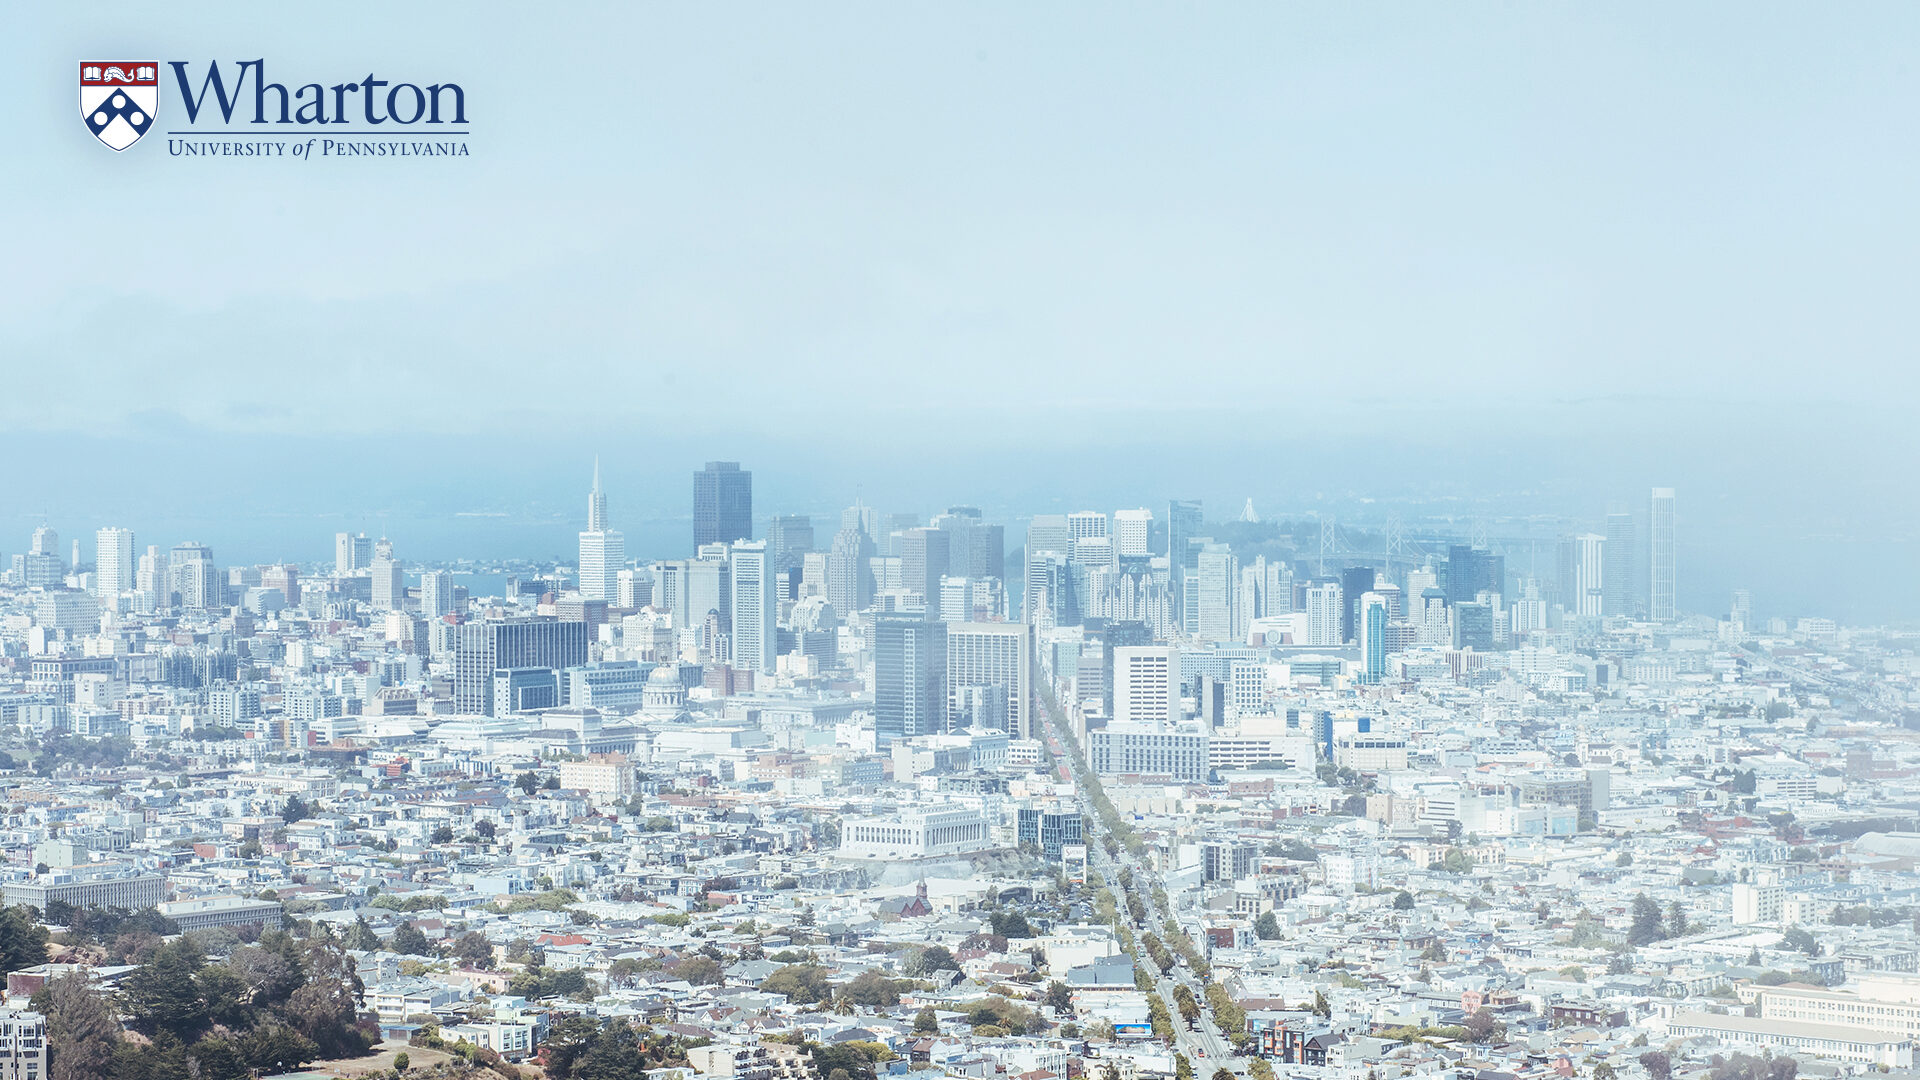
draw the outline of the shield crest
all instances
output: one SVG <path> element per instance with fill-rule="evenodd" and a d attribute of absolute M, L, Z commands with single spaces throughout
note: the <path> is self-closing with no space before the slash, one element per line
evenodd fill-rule
<path fill-rule="evenodd" d="M 153 125 L 158 104 L 158 65 L 157 61 L 123 62 L 80 62 L 80 113 L 90 132 L 104 144 L 116 151 L 122 151 L 137 142 Z"/>

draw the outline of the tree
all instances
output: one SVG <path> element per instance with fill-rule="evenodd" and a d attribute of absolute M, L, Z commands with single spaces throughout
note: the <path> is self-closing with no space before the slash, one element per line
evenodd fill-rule
<path fill-rule="evenodd" d="M 410 1066 L 410 1058 L 407 1052 L 401 1051 L 396 1054 L 393 1063 L 393 1068 L 399 1072 L 404 1072 L 408 1070 Z"/>
<path fill-rule="evenodd" d="M 1671 903 L 1668 913 L 1668 936 L 1674 938 L 1687 936 L 1691 929 L 1687 919 L 1685 908 L 1678 899 Z"/>
<path fill-rule="evenodd" d="M 492 841 L 497 836 L 497 826 L 491 819 L 482 819 L 474 824 L 474 831 L 486 841 Z"/>
<path fill-rule="evenodd" d="M 1822 951 L 1821 946 L 1811 933 L 1803 928 L 1796 926 L 1786 931 L 1783 942 L 1786 946 L 1801 952 L 1810 958 L 1818 957 Z"/>
<path fill-rule="evenodd" d="M 312 807 L 297 795 L 290 795 L 279 812 L 284 822 L 291 823 L 302 820 L 310 816 L 312 812 Z"/>
<path fill-rule="evenodd" d="M 1236 1075 L 1230 1070 L 1224 1066 L 1219 1066 L 1212 1075 L 1211 1080 L 1237 1080 Z"/>
<path fill-rule="evenodd" d="M 49 934 L 30 908 L 17 904 L 0 911 L 0 974 L 6 973 L 46 963 Z"/>
<path fill-rule="evenodd" d="M 876 970 L 868 970 L 850 981 L 841 991 L 841 1000 L 860 1005 L 890 1008 L 900 1001 L 899 989 L 893 981 Z"/>
<path fill-rule="evenodd" d="M 1593 1080 L 1615 1080 L 1616 1073 L 1611 1064 L 1603 1061 L 1596 1065 L 1593 1074 Z"/>
<path fill-rule="evenodd" d="M 672 968 L 672 974 L 694 986 L 721 985 L 725 980 L 725 974 L 721 964 L 710 956 L 696 954 L 682 960 Z"/>
<path fill-rule="evenodd" d="M 1185 1055 L 1176 1053 L 1175 1058 L 1175 1080 L 1193 1080 L 1194 1072 L 1191 1063 Z"/>
<path fill-rule="evenodd" d="M 1071 992 L 1064 982 L 1057 980 L 1052 980 L 1047 986 L 1045 998 L 1046 1003 L 1062 1015 L 1071 1015 L 1073 1009 Z"/>
<path fill-rule="evenodd" d="M 1482 1044 L 1504 1041 L 1507 1026 L 1483 1006 L 1477 1009 L 1467 1017 L 1464 1026 L 1467 1034 L 1473 1043 Z"/>
<path fill-rule="evenodd" d="M 532 797 L 539 788 L 540 780 L 531 770 L 519 774 L 515 779 L 514 783 L 527 797 Z"/>
<path fill-rule="evenodd" d="M 1322 991 L 1316 989 L 1313 1002 L 1310 1009 L 1313 1014 L 1325 1019 L 1331 1019 L 1331 1007 L 1329 1002 Z"/>
<path fill-rule="evenodd" d="M 1644 893 L 1636 894 L 1632 904 L 1632 920 L 1627 935 L 1628 944 L 1638 947 L 1661 940 L 1665 934 L 1659 905 Z"/>
<path fill-rule="evenodd" d="M 71 971 L 49 982 L 32 999 L 32 1007 L 47 1018 L 50 1062 L 48 1080 L 94 1080 L 111 1074 L 114 1051 L 121 1040 L 121 1029 L 104 997 L 94 990 L 88 977 L 79 971 Z"/>
<path fill-rule="evenodd" d="M 164 1032 L 183 1043 L 196 1038 L 211 1020 L 194 978 L 204 965 L 204 958 L 191 940 L 183 937 L 159 947 L 152 959 L 126 978 L 123 988 L 123 999 L 134 1027 L 150 1037 Z"/>
<path fill-rule="evenodd" d="M 369 952 L 379 949 L 380 943 L 378 936 L 364 916 L 358 916 L 353 924 L 348 927 L 343 936 L 342 943 L 348 950 Z"/>
<path fill-rule="evenodd" d="M 1393 901 L 1393 909 L 1401 911 L 1410 911 L 1415 909 L 1415 899 L 1411 893 L 1404 889 L 1397 891 Z"/>
<path fill-rule="evenodd" d="M 793 1004 L 811 1004 L 826 999 L 830 992 L 824 967 L 813 963 L 787 965 L 778 969 L 760 984 L 759 988 L 766 992 L 784 994 Z"/>
<path fill-rule="evenodd" d="M 493 947 L 484 935 L 476 931 L 466 931 L 453 941 L 450 952 L 451 956 L 469 967 L 480 968 L 489 966 L 493 961 Z"/>
<path fill-rule="evenodd" d="M 543 790 L 559 790 L 560 786 L 560 781 L 557 774 L 553 774 L 548 776 L 542 785 Z"/>
<path fill-rule="evenodd" d="M 948 970 L 959 970 L 959 965 L 950 950 L 940 945 L 931 945 L 919 952 L 910 966 L 915 974 L 930 974 L 937 971 Z"/>
<path fill-rule="evenodd" d="M 433 955 L 434 949 L 423 933 L 409 921 L 402 923 L 392 936 L 389 945 L 391 951 L 404 955 L 427 956 Z"/>
<path fill-rule="evenodd" d="M 1638 1061 L 1647 1071 L 1652 1080 L 1670 1080 L 1672 1070 L 1670 1057 L 1665 1053 L 1660 1051 L 1649 1051 L 1639 1056 Z"/>
<path fill-rule="evenodd" d="M 288 998 L 286 1015 L 295 1028 L 316 1046 L 321 1057 L 351 1056 L 363 1053 L 376 1039 L 358 1028 L 358 1008 L 365 989 L 352 960 L 338 941 L 326 934 L 309 940 L 300 959 L 308 977 Z"/>
<path fill-rule="evenodd" d="M 937 1034 L 939 1029 L 937 1015 L 932 1006 L 924 1006 L 916 1015 L 913 1026 L 913 1034 Z"/>
<path fill-rule="evenodd" d="M 1282 932 L 1277 919 L 1272 911 L 1265 911 L 1257 918 L 1254 924 L 1254 931 L 1261 940 L 1275 940 L 1281 937 Z"/>
<path fill-rule="evenodd" d="M 454 832 L 450 825 L 442 824 L 434 829 L 430 836 L 430 842 L 436 845 L 451 844 L 454 840 Z"/>
<path fill-rule="evenodd" d="M 1271 1066 L 1264 1058 L 1255 1057 L 1249 1060 L 1248 1071 L 1252 1080 L 1274 1080 L 1274 1073 Z"/>

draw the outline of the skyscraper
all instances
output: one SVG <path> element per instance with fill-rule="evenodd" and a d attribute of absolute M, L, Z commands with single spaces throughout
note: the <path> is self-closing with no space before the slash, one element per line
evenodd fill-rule
<path fill-rule="evenodd" d="M 505 669 L 544 668 L 559 671 L 588 662 L 588 624 L 582 621 L 562 621 L 548 616 L 469 623 L 458 628 L 454 656 L 454 707 L 460 713 L 495 715 L 494 690 L 496 672 Z"/>
<path fill-rule="evenodd" d="M 135 565 L 133 532 L 127 528 L 105 527 L 96 532 L 95 589 L 96 595 L 110 602 L 102 606 L 112 608 L 111 600 L 133 589 Z"/>
<path fill-rule="evenodd" d="M 948 705 L 946 687 L 947 624 L 920 613 L 881 613 L 874 618 L 875 729 L 880 743 L 943 731 Z"/>
<path fill-rule="evenodd" d="M 375 552 L 371 564 L 371 603 L 376 609 L 392 611 L 400 610 L 404 604 L 406 594 L 403 569 L 393 555 L 391 542 L 384 537 L 375 544 Z"/>
<path fill-rule="evenodd" d="M 342 532 L 335 535 L 335 575 L 344 577 L 356 571 L 370 566 L 373 553 L 373 541 L 363 533 L 358 535 Z"/>
<path fill-rule="evenodd" d="M 1148 556 L 1152 517 L 1151 511 L 1145 508 L 1117 510 L 1113 517 L 1115 548 L 1116 554 L 1121 557 Z"/>
<path fill-rule="evenodd" d="M 1505 558 L 1484 547 L 1456 544 L 1450 546 L 1447 570 L 1446 597 L 1449 603 L 1472 602 L 1482 591 L 1505 595 Z"/>
<path fill-rule="evenodd" d="M 779 601 L 767 543 L 748 541 L 734 544 L 729 553 L 732 650 L 730 659 L 734 667 L 771 675 L 776 669 Z"/>
<path fill-rule="evenodd" d="M 623 533 L 608 527 L 606 496 L 601 485 L 599 463 L 596 457 L 592 490 L 589 495 L 588 528 L 578 535 L 579 567 L 579 592 L 584 599 L 616 602 L 618 593 L 618 574 L 626 563 Z"/>
<path fill-rule="evenodd" d="M 421 573 L 421 615 L 428 619 L 434 619 L 454 611 L 453 588 L 453 575 L 447 571 L 432 570 Z"/>
<path fill-rule="evenodd" d="M 828 601 L 843 620 L 871 605 L 875 587 L 870 561 L 874 553 L 872 539 L 856 518 L 853 524 L 844 525 L 835 535 L 826 562 L 826 593 Z"/>
<path fill-rule="evenodd" d="M 221 583 L 215 569 L 211 550 L 202 544 L 187 541 L 171 549 L 168 560 L 169 590 L 181 608 L 191 610 L 205 610 L 218 607 L 221 595 Z"/>
<path fill-rule="evenodd" d="M 777 574 L 800 569 L 804 562 L 804 556 L 814 550 L 814 529 L 811 517 L 806 515 L 776 515 L 771 519 L 766 539 L 773 572 Z"/>
<path fill-rule="evenodd" d="M 1672 621 L 1676 616 L 1676 567 L 1674 537 L 1675 490 L 1671 488 L 1652 488 L 1650 502 L 1650 617 L 1656 621 Z"/>
<path fill-rule="evenodd" d="M 1616 510 L 1609 512 L 1606 519 L 1603 582 L 1603 609 L 1608 616 L 1632 616 L 1637 606 L 1634 585 L 1636 531 L 1632 512 Z"/>
<path fill-rule="evenodd" d="M 1198 620 L 1196 636 L 1206 640 L 1233 641 L 1241 637 L 1238 617 L 1238 588 L 1240 576 L 1237 559 L 1226 544 L 1210 544 L 1197 556 L 1197 565 L 1188 583 L 1198 591 Z"/>
<path fill-rule="evenodd" d="M 902 532 L 900 552 L 903 587 L 917 595 L 929 606 L 935 606 L 940 595 L 940 580 L 949 573 L 949 542 L 953 535 L 944 529 L 917 527 Z"/>
<path fill-rule="evenodd" d="M 1363 681 L 1370 684 L 1382 682 L 1386 671 L 1388 611 L 1388 601 L 1380 594 L 1370 591 L 1362 594 L 1357 604 L 1358 613 L 1357 622 L 1363 665 Z"/>
<path fill-rule="evenodd" d="M 1359 641 L 1359 612 L 1363 598 L 1374 590 L 1377 574 L 1372 567 L 1348 567 L 1342 571 L 1341 577 L 1343 604 L 1341 627 L 1341 639 L 1343 643 Z"/>
<path fill-rule="evenodd" d="M 1124 646 L 1113 649 L 1113 725 L 1177 723 L 1182 717 L 1179 652 L 1173 646 Z"/>
<path fill-rule="evenodd" d="M 709 460 L 701 471 L 694 473 L 693 528 L 695 547 L 712 543 L 726 543 L 752 538 L 752 472 L 740 470 L 738 462 Z"/>
<path fill-rule="evenodd" d="M 1026 623 L 986 623 L 963 621 L 948 624 L 946 634 L 946 681 L 948 697 L 948 730 L 965 725 L 968 705 L 986 694 L 1002 705 L 1008 733 L 1015 738 L 1032 738 L 1032 630 Z"/>
<path fill-rule="evenodd" d="M 1577 605 L 1574 610 L 1579 616 L 1598 617 L 1605 613 L 1604 599 L 1605 595 L 1605 536 L 1590 533 L 1575 537 L 1576 595 Z"/>
<path fill-rule="evenodd" d="M 1346 609 L 1343 590 L 1339 582 L 1316 582 L 1305 589 L 1305 610 L 1307 615 L 1306 646 L 1335 646 L 1340 644 L 1341 625 Z"/>
<path fill-rule="evenodd" d="M 1192 542 L 1198 537 L 1203 525 L 1202 507 L 1199 500 L 1173 500 L 1169 502 L 1168 525 L 1168 575 L 1169 601 L 1176 622 L 1184 632 L 1191 633 L 1197 629 L 1197 604 L 1193 603 L 1186 582 L 1189 573 L 1197 567 L 1197 551 Z"/>

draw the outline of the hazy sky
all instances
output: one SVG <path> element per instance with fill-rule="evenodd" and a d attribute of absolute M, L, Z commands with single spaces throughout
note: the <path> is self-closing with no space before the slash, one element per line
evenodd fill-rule
<path fill-rule="evenodd" d="M 368 516 L 412 500 L 428 515 L 489 499 L 518 514 L 542 498 L 575 517 L 587 461 L 600 450 L 632 513 L 685 514 L 686 473 L 706 457 L 759 458 L 759 509 L 827 509 L 860 490 L 920 508 L 1000 500 L 1011 514 L 1087 499 L 1154 505 L 1191 491 L 1227 513 L 1249 494 L 1276 512 L 1361 497 L 1514 496 L 1506 509 L 1594 515 L 1658 482 L 1677 485 L 1703 561 L 1714 534 L 1756 589 L 1808 588 L 1799 551 L 1828 534 L 1884 552 L 1844 569 L 1851 603 L 1893 589 L 1885 618 L 1920 604 L 1913 469 L 1920 384 L 1912 359 L 1920 242 L 1920 10 L 1910 5 L 1454 5 L 348 4 L 329 8 L 96 3 L 20 6 L 0 36 L 0 395 L 0 550 L 14 550 L 43 509 L 75 516 L 69 530 L 161 505 L 187 521 L 264 511 Z M 256 59 L 280 81 L 459 81 L 469 92 L 471 158 L 321 161 L 171 158 L 159 132 L 119 156 L 93 142 L 76 115 L 75 61 L 89 59 Z M 184 119 L 167 79 L 160 123 Z"/>

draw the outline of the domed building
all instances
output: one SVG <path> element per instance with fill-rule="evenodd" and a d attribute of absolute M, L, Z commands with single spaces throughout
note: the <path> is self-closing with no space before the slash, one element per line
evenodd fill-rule
<path fill-rule="evenodd" d="M 687 691 L 675 664 L 662 663 L 651 672 L 646 681 L 642 696 L 642 714 L 650 720 L 681 721 L 688 718 Z"/>

